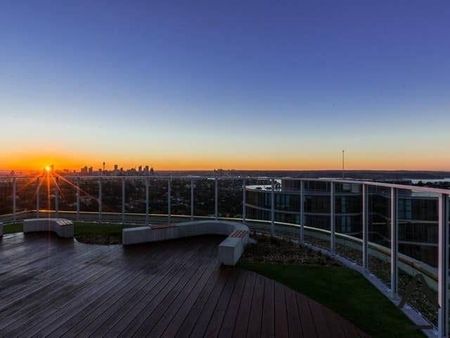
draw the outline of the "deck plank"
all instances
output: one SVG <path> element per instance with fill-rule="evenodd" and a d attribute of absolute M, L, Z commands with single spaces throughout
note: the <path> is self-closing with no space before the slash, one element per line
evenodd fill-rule
<path fill-rule="evenodd" d="M 120 335 L 122 332 L 126 332 L 126 327 L 134 320 L 139 317 L 142 312 L 149 303 L 156 302 L 155 298 L 165 288 L 173 284 L 175 279 L 179 278 L 179 273 L 183 266 L 184 265 L 178 263 L 171 266 L 162 277 L 158 279 L 154 286 L 155 287 L 148 288 L 142 297 L 138 297 L 128 310 L 123 311 L 120 320 L 116 320 L 115 322 L 111 323 L 111 327 L 104 332 L 106 336 L 113 337 Z M 183 258 L 190 257 L 190 255 L 185 253 L 184 255 L 180 257 L 180 262 Z"/>
<path fill-rule="evenodd" d="M 144 336 L 159 337 L 165 329 L 170 323 L 172 319 L 185 299 L 196 285 L 204 274 L 209 274 L 215 266 L 205 261 L 202 262 L 202 258 L 198 256 L 196 263 L 189 266 L 189 270 L 185 273 L 182 280 L 178 282 L 176 286 L 164 299 L 162 303 L 141 326 L 135 334 L 140 337 Z"/>
<path fill-rule="evenodd" d="M 221 326 L 233 292 L 236 282 L 239 273 L 235 270 L 232 271 L 221 294 L 220 298 L 213 312 L 205 334 L 206 337 L 217 337 L 219 333 Z"/>
<path fill-rule="evenodd" d="M 301 326 L 301 320 L 299 314 L 295 295 L 296 296 L 295 292 L 291 290 L 286 288 L 285 291 L 286 299 L 286 303 L 288 318 L 288 329 L 289 337 L 303 337 Z"/>
<path fill-rule="evenodd" d="M 308 299 L 302 295 L 297 293 L 296 296 L 296 300 L 298 311 L 302 325 L 302 332 L 304 337 L 309 337 L 313 338 L 317 337 L 317 334 L 312 315 L 311 310 L 308 304 Z"/>
<path fill-rule="evenodd" d="M 73 304 L 69 304 L 64 308 L 59 310 L 57 314 L 53 314 L 54 322 L 58 322 L 58 329 L 54 330 L 53 325 L 48 325 L 40 330 L 38 335 L 47 336 L 75 335 L 80 334 L 84 331 L 92 331 L 102 324 L 102 320 L 107 320 L 109 315 L 116 305 L 120 305 L 122 300 L 131 294 L 127 291 L 137 289 L 139 285 L 143 286 L 146 282 L 151 285 L 152 279 L 143 279 L 152 268 L 146 268 L 144 263 L 136 274 L 132 274 L 128 277 L 123 278 L 116 283 L 112 285 L 110 289 L 106 289 L 106 285 L 102 285 L 103 293 L 89 294 L 80 297 L 75 301 L 83 303 L 81 305 Z M 170 252 L 162 249 L 160 253 L 153 252 L 146 254 L 142 257 L 144 261 L 163 257 Z M 162 263 L 161 269 L 165 267 L 170 261 Z M 88 323 L 84 320 L 89 317 Z"/>
<path fill-rule="evenodd" d="M 275 329 L 274 325 L 275 317 L 275 310 L 274 287 L 274 281 L 266 278 L 265 280 L 264 297 L 263 311 L 262 326 L 261 331 L 262 337 L 269 337 L 267 338 L 275 337 Z"/>
<path fill-rule="evenodd" d="M 95 325 L 91 325 L 92 336 L 98 336 L 107 331 L 111 325 L 111 324 L 121 320 L 134 306 L 140 298 L 145 298 L 148 293 L 152 290 L 166 277 L 173 273 L 177 266 L 175 262 L 181 258 L 182 253 L 181 252 L 176 255 L 171 255 L 171 257 L 163 263 L 160 270 L 152 272 L 151 271 L 147 271 L 141 276 L 139 286 L 128 286 L 123 292 L 121 299 L 112 304 L 108 310 L 101 312 L 99 317 L 95 320 Z M 103 306 L 98 308 L 101 310 Z"/>
<path fill-rule="evenodd" d="M 192 331 L 211 293 L 217 288 L 222 286 L 223 277 L 221 278 L 221 270 L 216 270 L 211 276 L 208 281 L 206 285 L 200 292 L 197 298 L 189 312 L 188 316 L 184 320 L 177 332 L 176 337 L 188 337 Z"/>
<path fill-rule="evenodd" d="M 255 284 L 253 293 L 251 309 L 249 317 L 249 321 L 247 335 L 249 337 L 261 337 L 262 315 L 263 306 L 264 290 L 264 277 L 260 275 L 256 275 Z"/>
<path fill-rule="evenodd" d="M 352 324 L 316 302 L 274 281 L 255 273 L 237 268 L 220 267 L 217 257 L 217 246 L 223 238 L 219 236 L 206 236 L 123 248 L 119 245 L 102 246 L 65 241 L 50 235 L 5 235 L 0 241 L 0 336 L 43 337 L 127 337 L 131 336 L 192 337 L 329 337 L 368 336 Z"/>
<path fill-rule="evenodd" d="M 285 338 L 283 337 L 288 337 L 288 324 L 287 311 L 285 295 L 284 288 L 280 283 L 275 282 L 274 287 L 275 293 L 274 291 L 275 303 L 275 323 L 274 321 L 275 329 L 275 336 Z"/>
<path fill-rule="evenodd" d="M 219 337 L 223 338 L 232 336 L 233 331 L 235 326 L 236 318 L 238 313 L 245 284 L 248 273 L 239 273 L 238 279 L 234 289 L 223 320 L 222 326 L 219 333 Z"/>
<path fill-rule="evenodd" d="M 210 321 L 213 313 L 230 276 L 231 272 L 228 268 L 227 270 L 220 270 L 219 281 L 216 285 L 217 287 L 210 294 L 200 314 L 200 316 L 195 325 L 191 334 L 191 337 L 200 337 L 204 336 Z"/>
<path fill-rule="evenodd" d="M 246 337 L 247 333 L 248 325 L 250 314 L 253 295 L 254 287 L 255 286 L 256 274 L 248 272 L 250 273 L 246 281 L 245 287 L 242 295 L 242 299 L 237 318 L 236 322 L 233 336 L 238 337 Z"/>

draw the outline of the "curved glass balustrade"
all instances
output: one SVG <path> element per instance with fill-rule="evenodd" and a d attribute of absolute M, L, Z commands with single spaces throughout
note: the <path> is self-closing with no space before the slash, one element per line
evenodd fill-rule
<path fill-rule="evenodd" d="M 244 221 L 254 231 L 283 237 L 322 249 L 362 269 L 363 273 L 376 278 L 394 300 L 407 296 L 407 302 L 417 310 L 444 335 L 447 331 L 448 287 L 448 235 L 449 219 L 448 190 L 359 181 L 341 180 L 251 177 L 135 176 L 63 176 L 45 177 L 0 177 L 0 221 L 10 223 L 31 217 L 58 216 L 80 221 L 140 224 L 170 223 L 200 219 L 226 219 Z M 421 284 L 426 284 L 430 291 L 425 294 Z"/>

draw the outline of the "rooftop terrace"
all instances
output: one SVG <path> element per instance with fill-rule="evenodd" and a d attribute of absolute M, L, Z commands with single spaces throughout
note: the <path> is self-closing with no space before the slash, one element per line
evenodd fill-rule
<path fill-rule="evenodd" d="M 115 224 L 119 225 L 103 243 L 120 243 L 123 228 L 130 227 L 207 220 L 242 222 L 254 232 L 293 241 L 303 247 L 313 248 L 361 274 L 407 315 L 409 319 L 429 337 L 447 337 L 449 329 L 449 250 L 450 190 L 355 180 L 250 177 L 138 176 L 63 176 L 50 174 L 34 177 L 0 176 L 0 223 L 19 229 L 23 219 L 38 217 L 62 217 L 84 224 L 78 235 L 86 229 L 94 238 L 96 229 L 101 227 L 105 231 Z M 184 268 L 188 254 L 180 254 L 180 248 L 173 242 L 132 249 L 116 247 L 87 247 L 83 244 L 44 243 L 15 235 L 7 235 L 0 244 L 1 284 L 0 297 L 9 290 L 23 290 L 9 294 L 8 303 L 0 308 L 0 331 L 13 327 L 12 333 L 21 331 L 19 317 L 14 312 L 23 313 L 25 333 L 47 322 L 40 319 L 49 309 L 36 301 L 31 309 L 24 300 L 15 308 L 11 302 L 14 297 L 27 297 L 26 290 L 44 278 L 41 272 L 36 275 L 42 264 L 74 290 L 51 302 L 57 317 L 66 322 L 66 310 L 80 319 L 63 324 L 89 330 L 88 320 L 104 323 L 110 310 L 122 314 L 123 310 L 114 310 L 112 293 L 118 297 L 133 297 L 128 290 L 134 291 L 139 302 L 145 301 L 138 290 L 133 289 L 133 283 L 153 271 L 166 271 L 172 277 L 173 268 L 187 278 Z M 84 299 L 78 294 L 87 286 L 91 293 L 92 286 L 74 284 L 79 275 L 62 275 L 66 271 L 87 270 L 91 263 L 98 260 L 99 264 L 110 268 L 108 283 L 123 269 L 136 274 L 129 284 L 126 280 L 123 291 L 111 289 L 94 304 L 106 302 L 108 311 L 94 310 L 90 307 L 73 310 L 71 300 Z M 205 285 L 218 283 L 226 272 L 219 269 L 215 253 L 206 256 L 197 253 L 191 262 L 199 263 L 208 258 L 212 262 L 203 264 L 214 270 Z M 250 292 L 248 301 L 253 310 L 253 301 L 260 305 L 266 315 L 264 295 L 260 301 L 255 298 L 260 289 L 256 288 Z M 139 325 L 149 325 L 147 318 L 154 319 L 153 312 L 141 314 L 139 309 L 132 321 L 139 317 Z M 196 299 L 191 300 L 193 309 L 197 309 L 197 302 L 208 302 L 213 293 L 202 296 L 203 288 Z M 291 304 L 285 307 L 297 308 L 297 314 L 287 311 L 285 316 L 303 316 L 297 303 L 301 296 L 295 296 L 295 307 Z M 48 286 L 39 297 L 47 301 L 56 290 Z M 174 305 L 162 303 L 170 313 L 189 307 L 182 298 L 180 309 L 172 309 Z M 155 327 L 171 327 L 165 314 L 161 314 L 165 324 L 154 323 Z M 157 247 L 168 254 L 158 262 Z M 234 311 L 227 302 L 220 311 L 228 313 Z M 181 258 L 168 265 L 167 261 L 178 252 Z M 233 280 L 231 287 L 233 296 L 240 284 Z M 232 274 L 245 275 L 245 281 L 251 273 L 238 270 Z M 316 323 L 321 317 L 312 319 L 319 330 L 326 326 Z M 156 313 L 163 311 L 160 304 L 154 304 Z M 85 261 L 78 261 L 89 252 L 93 254 Z M 185 270 L 205 269 L 202 264 Z M 142 281 L 137 287 L 146 288 L 146 282 Z M 23 274 L 15 276 L 18 265 Z M 217 244 L 213 240 L 210 249 L 215 250 Z M 194 290 L 201 282 L 192 282 Z M 254 325 L 254 320 L 247 320 L 248 325 Z M 422 286 L 428 291 L 425 298 Z M 86 298 L 95 300 L 95 296 L 90 295 Z M 276 325 L 279 319 L 271 318 Z M 193 272 L 194 278 L 202 278 Z M 80 318 L 85 313 L 88 319 Z"/>
<path fill-rule="evenodd" d="M 365 337 L 366 335 L 350 323 L 322 305 L 270 279 L 246 270 L 220 267 L 217 258 L 217 245 L 223 238 L 219 236 L 199 237 L 130 247 L 93 245 L 62 239 L 46 234 L 21 234 L 6 234 L 0 241 L 0 275 L 1 281 L 0 330 L 3 336 L 43 336 L 54 337 L 63 336 L 155 336 L 176 337 L 222 336 L 251 337 L 264 336 L 289 337 Z"/>

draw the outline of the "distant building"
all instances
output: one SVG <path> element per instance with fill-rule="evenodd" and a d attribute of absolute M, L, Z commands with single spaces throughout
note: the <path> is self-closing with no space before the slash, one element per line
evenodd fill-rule
<path fill-rule="evenodd" d="M 437 263 L 437 206 L 436 199 L 433 195 L 404 191 L 400 191 L 398 203 L 399 248 L 400 252 L 436 267 Z M 360 184 L 335 183 L 335 228 L 337 233 L 351 236 L 357 238 L 362 238 L 362 193 Z M 330 185 L 325 181 L 304 181 L 304 226 L 313 229 L 330 230 Z M 369 192 L 369 241 L 386 247 L 390 247 L 390 191 L 380 187 L 373 187 Z M 300 224 L 300 180 L 282 180 L 275 184 L 275 221 L 283 223 Z M 267 184 L 247 186 L 247 218 L 265 220 L 270 219 L 271 207 L 271 185 Z"/>

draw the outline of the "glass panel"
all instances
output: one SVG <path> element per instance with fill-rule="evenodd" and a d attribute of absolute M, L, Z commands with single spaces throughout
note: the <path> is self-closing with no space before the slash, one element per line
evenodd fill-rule
<path fill-rule="evenodd" d="M 274 227 L 274 231 L 275 235 L 288 239 L 299 240 L 300 232 L 299 221 L 300 217 L 300 213 L 289 213 L 285 212 L 283 213 L 275 212 L 275 220 L 276 222 Z"/>
<path fill-rule="evenodd" d="M 195 187 L 194 190 L 194 215 L 204 217 L 214 218 L 215 208 L 215 200 L 214 202 L 215 194 L 215 180 L 212 178 L 197 178 L 194 182 Z"/>
<path fill-rule="evenodd" d="M 282 179 L 280 180 L 276 180 L 275 203 L 275 221 L 276 223 L 274 229 L 275 235 L 290 239 L 299 240 L 300 236 L 300 193 L 301 182 L 298 180 Z"/>
<path fill-rule="evenodd" d="M 99 187 L 97 179 L 87 178 L 81 178 L 80 181 L 80 211 L 84 213 L 84 215 L 80 215 L 80 219 L 88 221 L 92 221 L 99 216 L 93 215 L 98 213 L 98 197 Z"/>
<path fill-rule="evenodd" d="M 13 202 L 12 204 L 13 196 L 13 179 L 4 177 L 0 179 L 0 215 L 2 215 L 1 220 L 5 222 L 11 222 L 12 220 Z"/>
<path fill-rule="evenodd" d="M 50 216 L 50 212 L 54 209 L 54 183 L 52 177 L 47 174 L 39 178 L 38 196 L 39 200 L 39 212 L 41 217 L 46 217 Z"/>
<path fill-rule="evenodd" d="M 270 234 L 271 218 L 271 179 L 256 179 L 252 178 L 246 180 L 246 223 L 252 230 L 264 233 Z"/>
<path fill-rule="evenodd" d="M 102 222 L 121 223 L 122 221 L 122 179 L 120 178 L 110 178 L 106 177 L 101 179 L 102 189 Z"/>
<path fill-rule="evenodd" d="M 370 186 L 368 188 L 368 203 L 369 211 L 368 234 L 368 265 L 369 271 L 379 278 L 386 286 L 390 287 L 390 261 L 391 249 L 390 238 L 391 220 L 390 222 L 391 189 L 382 187 Z"/>
<path fill-rule="evenodd" d="M 448 229 L 450 229 L 450 197 L 449 195 L 447 207 L 448 216 L 447 225 Z M 450 188 L 450 181 L 446 183 L 443 183 L 445 189 L 446 188 Z M 448 245 L 450 246 L 450 231 L 447 233 L 449 237 L 448 236 L 447 242 L 449 243 Z M 448 321 L 450 321 L 450 313 L 449 311 L 449 316 Z M 449 288 L 449 284 L 447 284 L 447 288 Z M 449 304 L 448 302 L 447 306 L 450 306 L 450 303 Z M 447 275 L 449 272 L 450 271 L 447 271 Z M 450 299 L 449 298 L 449 303 L 450 301 Z M 448 187 L 446 186 L 447 184 L 448 186 Z M 450 322 L 447 323 L 450 324 Z M 450 251 L 449 254 L 450 256 Z M 450 260 L 450 257 L 449 258 Z"/>
<path fill-rule="evenodd" d="M 243 181 L 239 179 L 228 179 L 224 178 L 218 180 L 218 193 L 219 203 L 218 205 L 219 217 L 230 218 L 236 218 L 240 219 L 242 216 L 242 204 L 243 196 L 242 189 Z"/>
<path fill-rule="evenodd" d="M 317 181 L 305 181 L 305 189 L 304 193 L 305 203 L 305 231 L 304 236 L 305 242 L 321 247 L 325 249 L 329 250 L 330 246 L 330 183 Z"/>
<path fill-rule="evenodd" d="M 145 224 L 145 178 L 141 177 L 142 178 L 125 178 L 125 222 L 135 224 Z"/>
<path fill-rule="evenodd" d="M 438 199 L 436 195 L 424 193 L 419 193 L 402 190 L 399 194 L 398 214 L 399 220 L 399 295 L 407 297 L 407 302 L 418 310 L 428 319 L 436 325 L 437 323 L 437 308 L 433 305 L 437 300 L 437 278 L 438 256 Z"/>
<path fill-rule="evenodd" d="M 54 183 L 56 183 L 59 194 L 59 216 L 62 217 L 72 219 L 74 220 L 76 216 L 76 185 L 69 179 L 62 177 L 56 177 Z"/>
<path fill-rule="evenodd" d="M 29 178 L 18 178 L 17 180 L 16 201 L 17 219 L 21 219 L 29 217 L 34 217 L 34 212 L 36 205 L 36 199 L 37 177 L 31 177 Z M 33 212 L 31 215 L 30 212 Z"/>
<path fill-rule="evenodd" d="M 191 210 L 190 207 L 190 197 L 191 193 L 190 180 L 182 178 L 172 178 L 171 195 L 171 204 L 172 222 L 181 221 L 186 221 L 190 219 Z"/>
<path fill-rule="evenodd" d="M 335 213 L 336 251 L 337 254 L 362 265 L 362 186 L 359 184 L 335 183 Z"/>
<path fill-rule="evenodd" d="M 167 223 L 168 204 L 167 206 L 168 186 L 168 180 L 155 178 L 156 179 L 149 179 L 149 212 L 151 215 L 150 219 L 150 223 L 156 224 Z"/>

